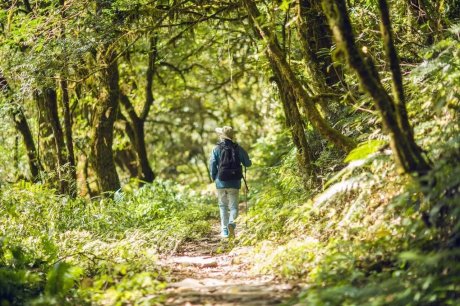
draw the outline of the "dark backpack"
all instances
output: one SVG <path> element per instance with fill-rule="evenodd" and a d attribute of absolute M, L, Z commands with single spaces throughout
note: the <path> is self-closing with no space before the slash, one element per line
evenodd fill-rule
<path fill-rule="evenodd" d="M 242 169 L 241 162 L 239 156 L 238 144 L 233 144 L 219 143 L 220 153 L 220 159 L 218 167 L 218 172 L 217 176 L 219 180 L 224 181 L 235 180 L 239 180 L 243 177 L 242 173 Z"/>

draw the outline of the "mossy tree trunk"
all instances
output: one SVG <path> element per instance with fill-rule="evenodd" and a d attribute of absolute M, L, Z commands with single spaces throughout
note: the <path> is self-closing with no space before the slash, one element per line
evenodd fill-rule
<path fill-rule="evenodd" d="M 292 140 L 296 148 L 297 152 L 296 156 L 302 180 L 306 183 L 311 179 L 314 169 L 311 159 L 311 154 L 310 149 L 305 132 L 305 124 L 300 113 L 295 96 L 289 84 L 285 84 L 283 77 L 276 63 L 267 51 L 266 53 L 273 75 L 272 79 L 276 84 L 282 104 L 285 117 L 286 126 L 290 131 Z M 255 27 L 256 36 L 260 34 Z"/>
<path fill-rule="evenodd" d="M 345 136 L 331 126 L 321 115 L 316 107 L 313 99 L 308 94 L 287 62 L 284 54 L 280 47 L 277 39 L 273 32 L 261 20 L 262 16 L 254 2 L 250 0 L 243 0 L 244 4 L 248 13 L 250 20 L 259 36 L 266 43 L 268 56 L 273 63 L 277 67 L 283 86 L 288 86 L 295 98 L 298 104 L 302 107 L 305 112 L 306 116 L 316 130 L 325 138 L 331 142 L 337 147 L 345 152 L 348 152 L 355 147 L 355 142 L 351 139 Z"/>
<path fill-rule="evenodd" d="M 104 193 L 116 191 L 120 188 L 120 181 L 116 169 L 112 147 L 113 141 L 114 123 L 118 109 L 119 91 L 119 76 L 116 51 L 107 51 L 108 48 L 103 48 L 98 59 L 106 65 L 101 71 L 101 78 L 100 76 L 101 87 L 100 96 L 93 115 L 92 130 L 92 140 L 91 147 L 93 168 L 96 176 L 100 192 Z"/>
<path fill-rule="evenodd" d="M 393 151 L 396 162 L 400 170 L 407 173 L 416 173 L 423 176 L 430 168 L 420 149 L 415 142 L 409 122 L 407 118 L 398 59 L 396 52 L 394 48 L 389 20 L 387 5 L 385 0 L 378 0 L 382 15 L 382 33 L 384 37 L 385 50 L 392 70 L 394 94 L 394 99 L 386 92 L 380 80 L 374 64 L 371 59 L 366 59 L 365 56 L 357 46 L 354 37 L 351 24 L 346 5 L 344 0 L 323 0 L 323 8 L 326 14 L 335 38 L 339 46 L 343 50 L 349 64 L 356 73 L 364 90 L 372 97 L 381 115 L 385 130 L 389 133 L 390 139 L 390 145 Z"/>
<path fill-rule="evenodd" d="M 301 117 L 293 92 L 289 90 L 289 86 L 284 85 L 277 66 L 271 61 L 270 61 L 272 69 L 274 73 L 274 80 L 277 85 L 280 94 L 280 98 L 282 103 L 286 121 L 286 125 L 290 131 L 293 142 L 297 150 L 297 160 L 300 167 L 303 179 L 306 183 L 314 172 L 314 168 L 311 162 L 311 154 L 309 145 L 304 130 L 304 123 Z"/>
<path fill-rule="evenodd" d="M 321 0 L 298 0 L 296 4 L 297 16 L 297 29 L 304 56 L 307 62 L 307 66 L 312 76 L 312 80 L 317 94 L 325 93 L 329 91 L 328 87 L 340 82 L 344 82 L 341 69 L 332 65 L 332 58 L 329 53 L 319 57 L 318 54 L 325 49 L 330 51 L 333 45 L 332 34 L 328 25 L 327 20 L 321 8 Z"/>

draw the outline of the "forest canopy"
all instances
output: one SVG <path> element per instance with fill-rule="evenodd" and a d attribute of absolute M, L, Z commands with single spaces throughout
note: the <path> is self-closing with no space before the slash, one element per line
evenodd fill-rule
<path fill-rule="evenodd" d="M 248 151 L 254 166 L 247 171 L 249 193 L 242 199 L 247 209 L 238 219 L 238 235 L 231 243 L 223 242 L 222 253 L 250 246 L 252 273 L 273 275 L 278 281 L 296 284 L 287 304 L 330 305 L 452 305 L 459 302 L 460 154 L 459 130 L 460 82 L 460 3 L 455 0 L 291 0 L 269 1 L 237 0 L 220 1 L 168 0 L 26 0 L 0 2 L 0 115 L 4 123 L 0 135 L 0 301 L 2 305 L 165 304 L 170 271 L 159 263 L 161 258 L 212 235 L 219 214 L 208 159 L 219 138 L 214 129 L 227 125 L 236 129 L 236 141 Z"/>

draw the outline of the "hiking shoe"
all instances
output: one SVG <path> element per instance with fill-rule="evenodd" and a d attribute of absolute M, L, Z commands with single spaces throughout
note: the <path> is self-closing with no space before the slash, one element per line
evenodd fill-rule
<path fill-rule="evenodd" d="M 230 225 L 229 223 L 227 227 L 228 229 L 228 237 L 234 238 L 235 236 L 235 229 L 236 225 L 232 223 L 230 223 Z"/>
<path fill-rule="evenodd" d="M 223 229 L 220 236 L 223 238 L 228 238 L 229 236 L 229 232 L 227 228 Z"/>

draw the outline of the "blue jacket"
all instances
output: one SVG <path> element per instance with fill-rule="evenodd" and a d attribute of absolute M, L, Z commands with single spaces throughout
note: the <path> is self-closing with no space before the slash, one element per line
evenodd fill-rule
<path fill-rule="evenodd" d="M 220 161 L 220 151 L 219 144 L 223 142 L 219 142 L 213 150 L 211 154 L 209 164 L 210 172 L 212 180 L 216 182 L 216 188 L 220 189 L 225 188 L 241 189 L 241 180 L 220 181 L 217 177 L 219 161 Z M 243 166 L 250 167 L 252 163 L 246 151 L 240 146 L 238 146 L 240 160 Z M 232 144 L 233 142 L 229 140 L 225 139 L 226 140 L 222 140 L 227 144 Z"/>

